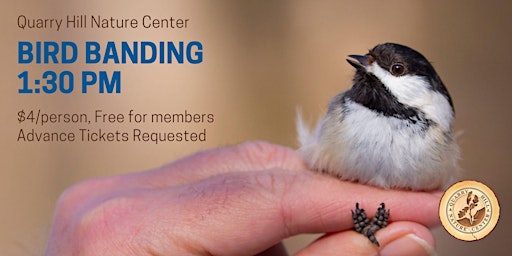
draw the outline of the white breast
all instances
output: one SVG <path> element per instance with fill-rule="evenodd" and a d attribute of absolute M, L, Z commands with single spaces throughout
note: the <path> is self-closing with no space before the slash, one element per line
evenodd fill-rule
<path fill-rule="evenodd" d="M 429 190 L 442 188 L 452 182 L 457 171 L 458 147 L 451 136 L 451 132 L 438 125 L 434 125 L 426 129 L 418 124 L 398 118 L 385 116 L 370 110 L 355 102 L 347 101 L 345 105 L 347 111 L 343 111 L 341 106 L 322 119 L 312 133 L 307 132 L 300 118 L 298 122 L 299 138 L 301 142 L 300 152 L 312 169 L 328 173 L 344 179 L 387 188 L 403 188 L 417 190 Z"/>

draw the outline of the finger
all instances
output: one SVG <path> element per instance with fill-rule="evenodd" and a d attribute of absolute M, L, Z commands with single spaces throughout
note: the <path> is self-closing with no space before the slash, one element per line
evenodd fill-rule
<path fill-rule="evenodd" d="M 303 256 L 310 255 L 352 255 L 356 256 L 361 255 L 382 255 L 380 256 L 393 255 L 397 256 L 406 255 L 410 256 L 431 255 L 435 255 L 433 234 L 425 226 L 411 222 L 394 222 L 384 229 L 379 230 L 376 234 L 380 247 L 373 244 L 364 236 L 352 230 L 327 235 L 320 238 L 301 250 L 297 255 Z"/>
<path fill-rule="evenodd" d="M 331 177 L 311 172 L 298 172 L 282 170 L 271 170 L 267 171 L 230 173 L 187 185 L 180 197 L 180 204 L 185 210 L 178 215 L 189 217 L 178 222 L 185 224 L 209 228 L 205 229 L 187 230 L 188 237 L 191 232 L 197 232 L 192 236 L 197 238 L 196 243 L 210 253 L 216 254 L 229 252 L 236 255 L 242 253 L 241 248 L 247 251 L 256 252 L 260 249 L 269 247 L 285 238 L 301 233 L 320 233 L 339 232 L 353 228 L 351 212 L 358 199 L 368 205 L 368 209 L 376 209 L 380 202 L 391 202 L 389 205 L 392 210 L 392 221 L 410 220 L 425 225 L 430 225 L 438 222 L 437 209 L 438 195 L 430 193 L 386 190 L 337 180 Z"/>
<path fill-rule="evenodd" d="M 407 255 L 436 255 L 435 248 L 435 241 L 433 235 L 429 229 L 422 225 L 417 223 L 405 221 L 401 221 L 392 223 L 384 229 L 379 230 L 376 234 L 377 239 L 381 245 L 379 252 L 381 256 L 394 255 L 398 256 Z"/>
<path fill-rule="evenodd" d="M 283 197 L 282 201 L 285 219 L 289 222 L 285 225 L 294 233 L 323 232 L 330 232 L 353 228 L 351 212 L 357 202 L 364 208 L 369 218 L 373 217 L 378 207 L 383 201 L 390 212 L 390 222 L 407 220 L 420 223 L 430 227 L 439 225 L 438 206 L 441 194 L 439 193 L 417 192 L 381 189 L 376 187 L 341 181 L 332 177 L 308 172 L 303 172 L 295 178 L 295 186 L 289 188 L 286 194 L 289 197 Z"/>

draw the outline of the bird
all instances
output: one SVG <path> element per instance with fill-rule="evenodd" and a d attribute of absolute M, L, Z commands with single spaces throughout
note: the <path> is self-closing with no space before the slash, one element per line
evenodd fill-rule
<path fill-rule="evenodd" d="M 342 180 L 355 182 L 388 189 L 394 189 L 418 191 L 429 191 L 443 189 L 458 179 L 460 172 L 458 164 L 460 153 L 453 127 L 455 112 L 451 96 L 431 63 L 419 52 L 405 45 L 389 42 L 376 45 L 364 55 L 348 55 L 348 63 L 355 68 L 352 87 L 338 94 L 331 99 L 327 107 L 327 112 L 312 130 L 305 123 L 299 110 L 296 125 L 300 146 L 298 151 L 310 169 L 337 177 Z M 363 210 L 356 203 L 356 210 L 352 212 L 354 222 L 360 233 L 369 223 Z M 383 202 L 376 215 L 377 218 L 385 219 L 385 227 L 389 214 Z M 376 229 L 366 227 L 372 231 L 372 236 Z"/>

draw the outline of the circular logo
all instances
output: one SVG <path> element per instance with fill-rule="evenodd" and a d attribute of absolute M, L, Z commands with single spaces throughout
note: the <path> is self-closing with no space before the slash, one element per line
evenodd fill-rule
<path fill-rule="evenodd" d="M 488 235 L 495 227 L 499 219 L 500 209 L 497 198 L 492 190 L 485 185 L 479 182 L 470 180 L 466 180 L 454 184 L 446 190 L 441 199 L 439 207 L 439 215 L 443 226 L 452 236 L 458 239 L 466 241 L 473 241 L 481 239 Z"/>

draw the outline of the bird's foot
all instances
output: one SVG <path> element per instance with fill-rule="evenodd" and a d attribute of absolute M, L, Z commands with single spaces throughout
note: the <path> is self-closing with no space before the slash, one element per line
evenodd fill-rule
<path fill-rule="evenodd" d="M 356 203 L 356 207 L 355 211 L 352 211 L 352 216 L 354 223 L 354 229 L 358 232 L 368 237 L 370 241 L 378 246 L 380 246 L 378 242 L 375 237 L 375 232 L 382 228 L 386 227 L 388 225 L 388 221 L 390 213 L 390 209 L 386 211 L 384 202 L 380 204 L 382 205 L 378 208 L 374 217 L 370 223 L 369 219 L 368 219 L 364 209 L 359 208 L 359 203 Z"/>

